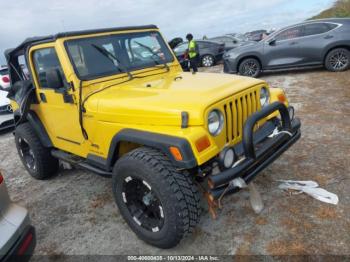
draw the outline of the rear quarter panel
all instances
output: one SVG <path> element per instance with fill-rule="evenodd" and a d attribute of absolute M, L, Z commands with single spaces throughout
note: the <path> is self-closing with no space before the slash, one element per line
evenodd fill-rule
<path fill-rule="evenodd" d="M 350 51 L 350 22 L 346 23 L 345 23 L 340 27 L 334 31 L 334 35 L 335 37 L 334 41 L 331 42 L 327 44 L 323 50 L 322 55 L 323 58 L 326 58 L 325 57 L 329 51 L 329 50 L 333 49 L 337 47 L 347 47 Z"/>

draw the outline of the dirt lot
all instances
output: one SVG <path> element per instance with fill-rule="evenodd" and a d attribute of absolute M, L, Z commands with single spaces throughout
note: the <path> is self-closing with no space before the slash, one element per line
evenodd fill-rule
<path fill-rule="evenodd" d="M 36 181 L 27 174 L 19 160 L 11 133 L 1 133 L 0 138 L 0 167 L 3 171 L 12 199 L 28 208 L 37 231 L 38 242 L 35 254 L 204 254 L 306 254 L 350 254 L 350 75 L 350 71 L 342 73 L 331 73 L 320 69 L 316 70 L 265 74 L 261 77 L 267 80 L 271 86 L 279 86 L 284 88 L 302 121 L 302 137 L 296 145 L 262 173 L 258 177 L 255 181 L 263 196 L 265 208 L 260 215 L 256 215 L 249 206 L 248 193 L 244 191 L 224 199 L 224 207 L 217 221 L 212 221 L 208 213 L 204 213 L 195 234 L 184 241 L 177 247 L 171 250 L 159 250 L 140 241 L 131 231 L 121 217 L 113 201 L 110 180 L 81 170 L 62 170 L 59 175 L 49 181 Z M 315 180 L 324 188 L 337 194 L 340 200 L 337 206 L 323 203 L 303 194 L 290 196 L 277 188 L 278 184 L 277 179 Z M 210 69 L 210 71 L 222 72 L 221 65 Z"/>

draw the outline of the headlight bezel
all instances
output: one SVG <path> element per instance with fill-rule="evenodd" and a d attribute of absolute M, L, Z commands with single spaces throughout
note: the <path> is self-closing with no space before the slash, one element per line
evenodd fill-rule
<path fill-rule="evenodd" d="M 222 131 L 224 127 L 224 116 L 220 109 L 213 109 L 208 113 L 207 118 L 207 128 L 210 135 L 214 136 L 218 136 Z M 211 123 L 210 118 L 212 114 L 216 114 L 217 117 L 219 122 L 217 128 L 214 129 L 216 130 L 212 130 L 212 128 L 210 128 Z"/>
<path fill-rule="evenodd" d="M 270 103 L 270 93 L 268 88 L 266 87 L 262 87 L 260 90 L 260 99 L 259 99 L 261 107 L 262 108 L 266 106 Z M 262 97 L 262 94 L 264 94 L 264 97 Z M 263 99 L 265 100 L 262 100 Z"/>

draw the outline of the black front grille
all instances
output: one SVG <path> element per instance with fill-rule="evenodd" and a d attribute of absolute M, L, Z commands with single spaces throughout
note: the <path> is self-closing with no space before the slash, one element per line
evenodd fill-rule
<path fill-rule="evenodd" d="M 0 106 L 0 113 L 6 113 L 4 112 L 11 113 L 12 112 L 12 108 L 11 105 L 6 105 L 4 106 Z"/>

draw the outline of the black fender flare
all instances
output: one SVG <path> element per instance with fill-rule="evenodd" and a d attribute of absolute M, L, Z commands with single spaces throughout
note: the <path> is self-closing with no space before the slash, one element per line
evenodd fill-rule
<path fill-rule="evenodd" d="M 37 136 L 38 136 L 41 142 L 44 147 L 53 147 L 52 141 L 51 140 L 44 126 L 41 121 L 37 115 L 34 111 L 29 111 L 26 116 L 26 120 L 29 122 Z"/>
<path fill-rule="evenodd" d="M 111 142 L 107 159 L 107 167 L 111 168 L 114 164 L 118 157 L 118 151 L 120 142 L 131 142 L 146 146 L 152 147 L 158 149 L 168 156 L 171 161 L 176 167 L 185 169 L 189 169 L 197 166 L 197 162 L 192 150 L 190 143 L 186 139 L 172 136 L 143 131 L 132 129 L 124 129 L 119 132 L 113 137 Z M 183 160 L 179 161 L 175 160 L 171 153 L 169 147 L 174 146 L 178 148 L 182 154 Z"/>

